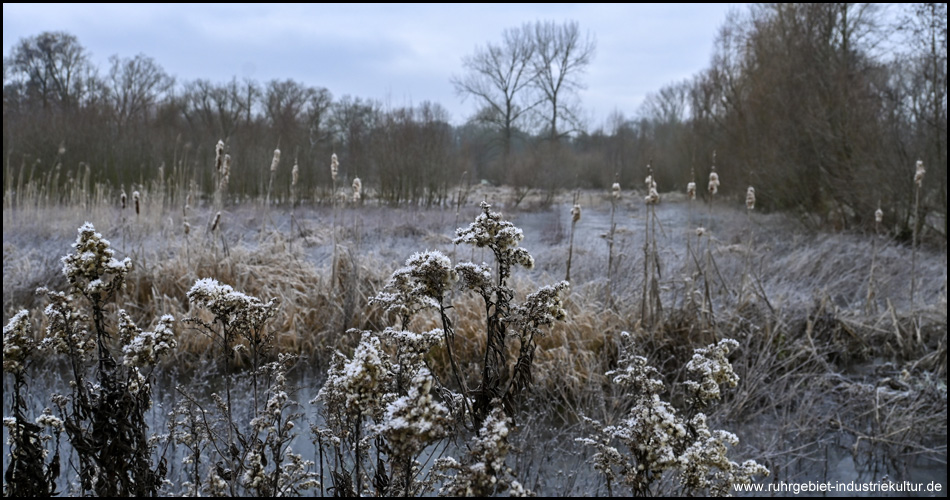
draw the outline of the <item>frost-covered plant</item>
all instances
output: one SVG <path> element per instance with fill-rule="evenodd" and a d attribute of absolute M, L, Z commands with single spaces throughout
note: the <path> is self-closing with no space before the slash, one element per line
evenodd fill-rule
<path fill-rule="evenodd" d="M 383 438 L 392 457 L 391 479 L 386 482 L 393 486 L 389 493 L 412 497 L 425 491 L 425 483 L 414 479 L 423 466 L 417 459 L 426 447 L 448 436 L 453 424 L 448 408 L 433 398 L 433 386 L 434 380 L 427 368 L 421 367 L 413 377 L 407 394 L 389 403 L 381 422 L 374 427 L 374 431 Z"/>
<path fill-rule="evenodd" d="M 335 355 L 325 384 L 313 402 L 323 403 L 322 411 L 327 425 L 327 429 L 313 428 L 322 453 L 325 447 L 333 451 L 335 460 L 333 477 L 335 491 L 361 492 L 365 483 L 363 477 L 368 468 L 364 463 L 375 443 L 377 461 L 373 484 L 378 495 L 397 494 L 412 496 L 425 492 L 427 481 L 419 476 L 423 466 L 417 459 L 426 447 L 446 436 L 453 423 L 448 408 L 434 399 L 434 378 L 424 364 L 424 355 L 442 340 L 442 330 L 435 330 L 421 334 L 389 328 L 379 334 L 363 331 L 361 341 L 350 358 L 339 353 Z M 379 456 L 384 453 L 389 458 L 385 462 Z"/>
<path fill-rule="evenodd" d="M 256 447 L 260 448 L 257 438 L 259 430 L 251 423 L 238 422 L 233 413 L 232 395 L 235 373 L 235 356 L 247 350 L 250 366 L 252 418 L 259 418 L 268 408 L 262 403 L 268 392 L 260 390 L 262 379 L 269 374 L 276 377 L 274 369 L 266 370 L 263 362 L 273 346 L 275 333 L 267 328 L 267 323 L 276 314 L 279 303 L 275 298 L 267 302 L 239 291 L 212 278 L 198 279 L 186 294 L 193 307 L 206 309 L 214 318 L 209 322 L 195 316 L 185 319 L 211 339 L 220 350 L 225 372 L 224 377 L 225 394 L 223 398 L 217 392 L 211 395 L 217 414 L 203 421 L 205 428 L 202 433 L 216 451 L 215 469 L 208 472 L 205 489 L 209 494 L 217 492 L 222 480 L 226 483 L 227 494 L 236 495 L 240 486 L 248 487 L 249 482 L 238 483 L 240 478 L 252 464 L 249 460 Z M 194 407 L 200 407 L 197 396 L 185 394 Z M 186 415 L 193 410 L 185 408 L 181 411 Z M 199 472 L 195 469 L 194 477 L 197 483 Z"/>
<path fill-rule="evenodd" d="M 4 476 L 4 496 L 28 496 L 49 497 L 57 494 L 55 482 L 60 473 L 60 456 L 59 449 L 60 435 L 64 428 L 62 420 L 52 415 L 48 408 L 34 423 L 27 418 L 27 406 L 24 396 L 27 389 L 28 367 L 36 350 L 28 310 L 19 310 L 3 328 L 3 372 L 14 377 L 12 404 L 13 417 L 3 417 L 3 425 L 9 429 L 10 461 Z M 54 456 L 47 462 L 49 451 L 47 444 L 53 440 Z M 42 433 L 47 427 L 52 430 L 51 434 Z"/>
<path fill-rule="evenodd" d="M 453 266 L 449 258 L 437 250 L 413 254 L 371 302 L 396 315 L 401 326 L 377 333 L 365 332 L 351 357 L 336 353 L 328 373 L 328 379 L 314 403 L 322 403 L 327 428 L 313 428 L 323 467 L 325 450 L 331 451 L 334 494 L 362 494 L 371 477 L 365 464 L 374 450 L 377 456 L 371 483 L 377 495 L 417 495 L 430 492 L 439 478 L 418 459 L 440 441 L 465 429 L 477 433 L 473 458 L 467 466 L 443 461 L 442 471 L 453 468 L 459 471 L 446 491 L 521 491 L 504 462 L 507 451 L 508 420 L 502 406 L 512 407 L 514 400 L 530 383 L 536 340 L 552 322 L 566 316 L 559 296 L 568 286 L 567 282 L 543 288 L 528 296 L 521 305 L 511 304 L 515 292 L 506 284 L 514 266 L 533 267 L 533 257 L 518 245 L 523 237 L 522 231 L 483 204 L 483 212 L 470 227 L 457 230 L 456 242 L 490 249 L 496 257 L 495 276 L 488 265 L 465 262 Z M 485 302 L 488 344 L 481 373 L 462 373 L 454 344 L 455 330 L 449 315 L 452 290 L 457 286 L 481 296 Z M 426 363 L 426 353 L 443 342 L 448 356 L 454 391 L 432 374 Z M 412 317 L 425 308 L 436 309 L 443 327 L 422 334 L 411 332 Z M 511 371 L 505 348 L 509 337 L 520 344 Z M 482 385 L 471 391 L 467 385 L 471 375 L 481 375 Z"/>
<path fill-rule="evenodd" d="M 188 479 L 181 484 L 186 496 L 197 496 L 201 495 L 203 455 L 204 450 L 211 445 L 209 431 L 210 427 L 207 412 L 195 405 L 193 401 L 186 400 L 178 404 L 169 414 L 169 439 L 177 445 L 185 447 L 188 451 L 183 459 L 182 464 L 185 475 Z M 210 488 L 208 493 L 215 497 L 215 488 Z M 226 485 L 219 490 L 223 495 Z"/>
<path fill-rule="evenodd" d="M 698 407 L 703 408 L 721 400 L 721 387 L 733 388 L 737 386 L 739 379 L 738 375 L 734 372 L 727 356 L 729 352 L 738 349 L 739 343 L 732 339 L 724 339 L 715 344 L 710 345 L 705 348 L 697 348 L 686 366 L 687 371 L 693 379 L 683 382 L 687 389 L 693 397 L 692 403 Z"/>
<path fill-rule="evenodd" d="M 171 329 L 174 319 L 170 316 L 163 317 L 154 332 L 141 332 L 124 311 L 120 311 L 117 329 L 108 328 L 105 306 L 122 286 L 131 267 L 130 259 L 117 260 L 109 242 L 88 222 L 79 228 L 73 252 L 63 257 L 63 272 L 69 285 L 67 292 L 54 292 L 42 288 L 37 291 L 47 296 L 49 303 L 45 310 L 48 327 L 41 348 L 66 357 L 72 378 L 70 396 L 53 396 L 53 402 L 62 416 L 64 430 L 78 457 L 80 487 L 83 492 L 104 496 L 131 495 L 144 496 L 157 494 L 165 474 L 163 459 L 155 463 L 152 457 L 153 443 L 149 437 L 145 414 L 151 406 L 151 372 L 161 355 L 167 354 L 176 344 Z M 125 353 L 124 362 L 119 364 L 113 352 L 117 348 Z M 95 365 L 94 374 L 88 374 L 92 360 Z M 81 307 L 82 298 L 88 306 L 88 312 Z"/>
<path fill-rule="evenodd" d="M 393 376 L 387 354 L 382 350 L 379 337 L 363 331 L 362 338 L 350 359 L 338 352 L 334 354 L 327 380 L 312 403 L 323 403 L 322 411 L 328 429 L 313 428 L 315 434 L 327 436 L 334 451 L 335 465 L 333 477 L 335 492 L 351 492 L 357 495 L 362 494 L 364 467 L 363 462 L 367 455 L 367 447 L 362 441 L 370 442 L 364 432 L 364 421 L 368 416 L 381 421 L 385 405 L 393 396 L 388 396 Z M 352 473 L 347 466 L 352 463 Z M 345 459 L 348 454 L 352 460 Z"/>
<path fill-rule="evenodd" d="M 174 319 L 171 315 L 162 315 L 154 332 L 144 332 L 134 324 L 126 311 L 119 309 L 119 327 L 120 341 L 123 346 L 123 364 L 136 367 L 144 367 L 156 364 L 159 357 L 170 353 L 177 345 L 172 326 Z"/>
<path fill-rule="evenodd" d="M 494 282 L 476 278 L 462 280 L 463 286 L 481 296 L 485 304 L 486 318 L 486 351 L 483 360 L 480 385 L 470 392 L 465 385 L 464 377 L 458 373 L 458 364 L 451 349 L 451 324 L 443 313 L 443 329 L 447 331 L 446 343 L 450 347 L 449 356 L 464 398 L 466 407 L 471 408 L 474 428 L 480 428 L 483 421 L 491 410 L 491 402 L 498 398 L 509 407 L 531 380 L 530 372 L 535 348 L 535 331 L 524 329 L 532 324 L 551 324 L 540 317 L 523 317 L 515 331 L 521 344 L 511 374 L 508 370 L 509 359 L 506 350 L 506 342 L 512 321 L 514 291 L 508 284 L 512 269 L 517 265 L 531 270 L 535 260 L 525 248 L 518 246 L 523 238 L 523 232 L 510 222 L 502 219 L 501 214 L 492 211 L 489 204 L 481 202 L 482 213 L 466 228 L 457 228 L 455 244 L 467 243 L 476 247 L 490 249 L 494 255 L 496 265 Z M 551 294 L 557 295 L 568 287 L 567 282 L 563 282 L 542 295 L 550 299 Z M 481 273 L 473 273 L 473 264 L 467 263 L 455 269 L 465 268 L 472 274 L 483 274 L 487 267 L 483 263 Z M 530 308 L 531 315 L 540 310 Z"/>
<path fill-rule="evenodd" d="M 606 426 L 587 418 L 594 431 L 593 436 L 577 440 L 597 450 L 588 463 L 604 475 L 610 492 L 614 483 L 618 482 L 628 487 L 635 496 L 655 495 L 660 481 L 667 476 L 674 476 L 683 493 L 691 495 L 729 495 L 734 484 L 749 484 L 754 476 L 769 474 L 769 470 L 751 460 L 739 464 L 728 459 L 728 446 L 737 446 L 739 438 L 726 431 L 708 429 L 706 414 L 695 412 L 721 399 L 721 386 L 734 387 L 738 379 L 725 355 L 739 344 L 730 338 L 696 351 L 686 367 L 691 379 L 685 383 L 693 404 L 684 411 L 680 411 L 660 396 L 666 391 L 659 373 L 644 357 L 632 353 L 628 333 L 623 332 L 621 368 L 606 373 L 613 383 L 624 388 L 634 400 L 634 404 L 618 425 Z M 625 448 L 623 453 L 618 446 Z"/>
<path fill-rule="evenodd" d="M 268 392 L 268 398 L 264 407 L 250 422 L 250 431 L 246 440 L 252 444 L 244 459 L 242 483 L 246 489 L 260 497 L 298 495 L 302 492 L 320 485 L 313 470 L 314 462 L 303 459 L 300 454 L 294 453 L 290 445 L 297 435 L 295 421 L 301 418 L 302 414 L 289 411 L 298 404 L 290 398 L 290 389 L 287 385 L 287 372 L 296 361 L 296 356 L 280 354 L 277 361 L 265 365 L 263 369 L 274 381 Z"/>
<path fill-rule="evenodd" d="M 441 471 L 455 471 L 455 475 L 449 476 L 439 492 L 441 496 L 487 497 L 496 495 L 519 496 L 527 496 L 531 494 L 516 480 L 513 470 L 506 465 L 506 458 L 510 450 L 508 439 L 512 419 L 505 417 L 500 400 L 495 400 L 491 411 L 484 421 L 469 445 L 470 453 L 462 463 L 451 457 L 437 459 L 433 467 Z"/>

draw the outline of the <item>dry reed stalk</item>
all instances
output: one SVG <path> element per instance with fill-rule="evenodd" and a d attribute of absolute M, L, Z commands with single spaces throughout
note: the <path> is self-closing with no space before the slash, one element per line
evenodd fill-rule
<path fill-rule="evenodd" d="M 916 266 L 918 247 L 918 238 L 919 228 L 922 224 L 919 219 L 920 215 L 920 193 L 922 186 L 924 175 L 926 171 L 922 160 L 916 161 L 916 168 L 914 180 L 916 186 L 912 237 L 912 258 L 911 281 L 911 307 L 914 308 L 916 301 Z"/>
<path fill-rule="evenodd" d="M 753 227 L 751 219 L 751 214 L 754 209 L 756 200 L 754 187 L 750 186 L 747 189 L 746 198 L 748 238 L 746 255 L 745 270 L 742 278 L 743 284 L 741 294 L 744 296 L 751 285 L 752 278 L 751 274 L 752 270 Z M 745 301 L 744 297 L 740 299 L 740 303 Z"/>
<path fill-rule="evenodd" d="M 571 212 L 571 232 L 569 242 L 569 250 L 567 262 L 567 268 L 565 281 L 570 282 L 570 273 L 572 260 L 574 236 L 576 223 L 581 219 L 581 208 L 579 204 L 577 204 L 578 193 L 574 192 L 574 203 Z"/>
<path fill-rule="evenodd" d="M 610 228 L 606 238 L 608 246 L 608 259 L 606 289 L 606 302 L 609 307 L 613 307 L 612 294 L 612 288 L 613 260 L 614 254 L 613 249 L 616 230 L 615 215 L 616 207 L 621 195 L 621 188 L 619 182 L 614 182 L 612 186 L 611 199 L 611 211 Z"/>
<path fill-rule="evenodd" d="M 660 309 L 659 286 L 654 271 L 659 272 L 659 260 L 655 234 L 657 221 L 655 207 L 660 200 L 651 164 L 647 164 L 648 173 L 645 182 L 648 193 L 644 200 L 647 207 L 645 222 L 644 265 L 644 280 L 641 301 L 641 320 L 644 324 L 651 323 L 656 319 L 656 315 Z"/>
<path fill-rule="evenodd" d="M 877 314 L 876 292 L 875 288 L 874 275 L 876 264 L 876 259 L 878 248 L 878 241 L 880 233 L 880 228 L 884 214 L 880 207 L 874 212 L 875 220 L 875 233 L 872 242 L 872 259 L 869 273 L 867 294 L 866 297 L 866 314 Z"/>
<path fill-rule="evenodd" d="M 704 302 L 707 313 L 707 327 L 712 326 L 713 310 L 711 291 L 709 284 L 709 279 L 710 269 L 712 265 L 712 254 L 711 250 L 712 238 L 708 230 L 701 228 L 696 232 L 700 237 L 707 236 L 706 254 L 705 265 L 702 271 L 704 280 Z M 711 219 L 712 204 L 720 186 L 720 180 L 716 170 L 716 160 L 717 154 L 714 150 L 708 184 L 709 200 L 707 204 L 707 219 Z"/>
<path fill-rule="evenodd" d="M 688 267 L 690 259 L 696 260 L 693 254 L 691 246 L 692 216 L 693 202 L 696 196 L 696 183 L 691 181 L 687 185 L 687 201 L 688 205 L 687 218 L 687 226 L 686 237 L 687 249 L 686 254 L 687 278 L 689 282 L 687 287 L 688 301 L 690 305 L 693 303 L 693 289 L 695 285 L 694 280 L 689 275 Z M 695 175 L 691 168 L 691 177 L 695 179 Z"/>

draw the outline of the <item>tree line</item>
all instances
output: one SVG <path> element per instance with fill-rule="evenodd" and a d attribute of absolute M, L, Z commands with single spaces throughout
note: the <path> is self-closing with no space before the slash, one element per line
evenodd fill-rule
<path fill-rule="evenodd" d="M 873 228 L 877 206 L 887 213 L 885 227 L 895 235 L 908 236 L 914 227 L 946 240 L 947 79 L 946 4 L 760 4 L 733 11 L 719 31 L 709 66 L 690 78 L 658 89 L 637 110 L 618 110 L 596 128 L 584 122 L 579 92 L 584 86 L 584 73 L 595 57 L 596 41 L 575 23 L 534 22 L 502 31 L 501 37 L 462 57 L 464 72 L 451 78 L 460 98 L 477 103 L 477 112 L 462 126 L 451 126 L 447 110 L 435 102 L 392 109 L 373 99 L 332 95 L 327 89 L 291 80 L 174 81 L 150 56 L 112 57 L 106 74 L 99 74 L 77 38 L 65 32 L 49 32 L 23 39 L 4 58 L 4 192 L 21 176 L 38 178 L 62 168 L 61 183 L 84 163 L 93 179 L 117 188 L 160 178 L 190 183 L 206 194 L 213 190 L 215 144 L 222 138 L 233 160 L 229 191 L 233 199 L 260 197 L 268 185 L 273 149 L 281 149 L 283 162 L 274 179 L 275 200 L 289 199 L 292 164 L 300 164 L 299 200 L 322 201 L 357 176 L 385 203 L 446 204 L 458 184 L 485 181 L 513 186 L 520 196 L 532 189 L 548 194 L 575 188 L 641 187 L 649 162 L 661 190 L 683 190 L 688 182 L 706 179 L 714 162 L 726 197 L 741 199 L 748 185 L 756 186 L 761 209 L 792 211 L 811 226 Z M 914 211 L 913 167 L 919 158 L 929 170 L 918 213 Z M 334 152 L 340 157 L 340 179 L 332 180 L 328 160 Z"/>

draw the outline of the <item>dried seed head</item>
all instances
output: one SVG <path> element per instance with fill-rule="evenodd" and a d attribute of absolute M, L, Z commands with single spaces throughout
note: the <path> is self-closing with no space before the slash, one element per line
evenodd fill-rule
<path fill-rule="evenodd" d="M 705 235 L 706 233 L 706 231 L 704 227 L 698 227 L 696 230 L 696 235 L 699 237 L 701 237 Z"/>
<path fill-rule="evenodd" d="M 687 191 L 688 197 L 690 200 L 694 200 L 696 196 L 696 183 L 694 182 L 689 182 L 687 186 Z"/>
<path fill-rule="evenodd" d="M 353 191 L 353 201 L 355 202 L 361 200 L 361 194 L 362 184 L 360 179 L 357 176 L 353 181 L 352 185 Z"/>
<path fill-rule="evenodd" d="M 123 190 L 120 196 L 121 209 L 125 209 L 127 205 L 127 196 L 124 190 Z"/>
<path fill-rule="evenodd" d="M 140 195 L 139 191 L 133 191 L 132 195 L 134 203 L 136 215 L 140 215 Z"/>
<path fill-rule="evenodd" d="M 334 182 L 337 180 L 339 163 L 337 155 L 334 152 L 331 156 L 331 177 Z"/>
<path fill-rule="evenodd" d="M 645 180 L 645 184 L 647 189 L 649 190 L 651 189 L 655 189 L 656 185 L 656 184 L 652 176 L 653 175 L 648 175 Z"/>
<path fill-rule="evenodd" d="M 184 234 L 187 235 L 189 234 L 191 229 L 191 226 L 186 220 L 183 225 L 184 229 Z"/>
<path fill-rule="evenodd" d="M 755 205 L 755 190 L 751 185 L 747 190 L 746 201 L 746 205 L 748 210 L 753 210 Z"/>
<path fill-rule="evenodd" d="M 294 165 L 292 169 L 292 186 L 296 186 L 298 182 L 299 172 L 299 167 L 297 162 L 295 161 Z"/>
<path fill-rule="evenodd" d="M 64 142 L 61 142 L 58 148 L 58 155 L 62 156 L 63 155 L 66 153 L 66 149 L 65 144 Z"/>
<path fill-rule="evenodd" d="M 271 173 L 276 172 L 280 159 L 280 150 L 275 148 L 272 161 L 270 168 Z"/>
<path fill-rule="evenodd" d="M 878 224 L 882 223 L 884 214 L 881 208 L 878 208 L 875 212 L 875 220 L 877 224 Z"/>
<path fill-rule="evenodd" d="M 645 198 L 646 204 L 651 205 L 655 205 L 659 203 L 660 197 L 656 188 L 656 184 L 652 182 L 649 193 Z"/>
<path fill-rule="evenodd" d="M 215 161 L 215 166 L 216 170 L 220 175 L 222 172 L 225 146 L 223 140 L 219 140 L 216 145 L 215 150 L 216 154 Z"/>
<path fill-rule="evenodd" d="M 718 174 L 714 170 L 710 174 L 709 178 L 708 191 L 713 195 L 717 194 L 720 183 Z"/>
<path fill-rule="evenodd" d="M 924 175 L 926 171 L 923 163 L 920 159 L 916 163 L 916 170 L 914 180 L 918 188 L 922 187 L 922 183 Z"/>
<path fill-rule="evenodd" d="M 581 217 L 581 208 L 578 204 L 574 204 L 572 209 L 571 211 L 572 219 L 572 223 L 575 223 L 579 221 Z"/>
<path fill-rule="evenodd" d="M 620 184 L 618 182 L 614 182 L 612 186 L 612 196 L 615 200 L 620 198 L 621 190 Z"/>
<path fill-rule="evenodd" d="M 222 173 L 225 177 L 229 176 L 231 167 L 231 157 L 229 154 L 225 154 L 224 157 L 223 162 Z"/>
<path fill-rule="evenodd" d="M 221 213 L 222 212 L 218 211 L 215 216 L 212 223 L 211 230 L 213 232 L 216 230 L 220 222 L 221 217 Z"/>

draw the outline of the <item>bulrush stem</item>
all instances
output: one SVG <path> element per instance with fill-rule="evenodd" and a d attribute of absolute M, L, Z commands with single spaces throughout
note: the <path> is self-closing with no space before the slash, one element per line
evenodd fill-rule
<path fill-rule="evenodd" d="M 919 184 L 915 191 L 915 195 L 914 214 L 912 236 L 912 258 L 911 281 L 911 308 L 914 309 L 916 302 L 916 266 L 918 246 L 917 241 L 918 236 L 920 187 Z"/>
<path fill-rule="evenodd" d="M 918 229 L 920 225 L 920 210 L 919 206 L 920 200 L 920 193 L 924 176 L 926 171 L 922 160 L 917 160 L 914 181 L 916 186 L 912 238 L 912 259 L 911 282 L 911 308 L 914 309 L 916 302 L 916 270 Z"/>

